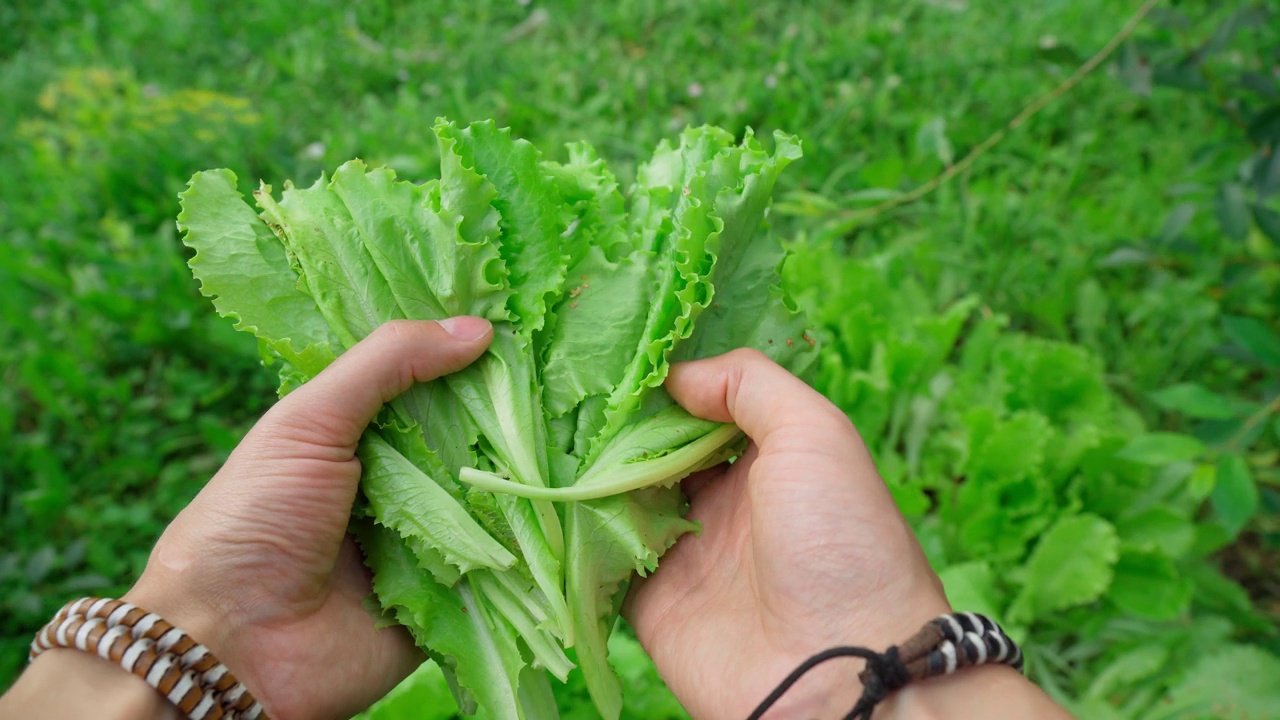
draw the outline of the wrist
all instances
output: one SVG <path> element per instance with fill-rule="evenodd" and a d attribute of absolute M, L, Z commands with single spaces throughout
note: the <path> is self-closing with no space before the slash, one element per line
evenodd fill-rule
<path fill-rule="evenodd" d="M 212 599 L 200 597 L 180 590 L 187 584 L 164 579 L 149 571 L 144 571 L 142 578 L 120 599 L 148 612 L 153 613 L 187 634 L 192 640 L 208 649 L 209 653 L 231 673 L 251 693 L 261 701 L 261 689 L 241 651 L 242 644 L 237 632 L 236 613 L 226 611 Z"/>
<path fill-rule="evenodd" d="M 0 698 L 0 717 L 93 717 L 107 720 L 149 718 L 169 720 L 179 718 L 178 711 L 168 700 L 142 680 L 100 657 L 72 649 L 54 648 L 43 653 L 32 662 L 7 694 Z"/>
<path fill-rule="evenodd" d="M 984 665 L 964 669 L 955 673 L 912 683 L 889 695 L 876 709 L 872 720 L 946 720 L 950 718 L 979 716 L 993 720 L 1016 720 L 1032 717 L 1048 720 L 1070 720 L 1070 715 L 1046 696 L 1036 685 L 1016 670 L 1006 665 Z"/>
<path fill-rule="evenodd" d="M 813 654 L 829 647 L 855 645 L 881 652 L 908 639 L 930 621 L 951 611 L 945 597 L 933 582 L 925 579 L 916 588 L 906 588 L 898 602 L 878 603 L 874 607 L 864 606 L 865 611 L 847 622 L 839 637 L 803 656 L 791 658 L 782 673 L 787 673 Z M 829 661 L 812 669 L 779 702 L 770 717 L 844 717 L 862 696 L 863 687 L 859 674 L 866 666 L 864 661 L 854 658 L 843 658 Z"/>
<path fill-rule="evenodd" d="M 204 645 L 223 663 L 227 664 L 231 634 L 223 614 L 210 604 L 174 591 L 162 584 L 154 582 L 144 573 L 137 583 L 127 592 L 120 599 L 146 611 L 157 615 L 176 627 L 180 628 L 198 642 Z"/>

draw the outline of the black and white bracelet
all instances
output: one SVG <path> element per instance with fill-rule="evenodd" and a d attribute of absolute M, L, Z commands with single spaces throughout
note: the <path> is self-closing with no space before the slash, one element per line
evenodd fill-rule
<path fill-rule="evenodd" d="M 866 660 L 867 666 L 859 675 L 863 688 L 862 696 L 844 720 L 868 720 L 874 707 L 890 693 L 912 682 L 952 673 L 963 668 L 987 664 L 1006 664 L 1021 672 L 1023 667 L 1023 657 L 1020 649 L 993 620 L 979 613 L 963 612 L 940 616 L 929 622 L 908 640 L 881 653 L 862 647 L 846 646 L 831 648 L 807 659 L 782 681 L 772 693 L 753 711 L 747 720 L 759 720 L 807 671 L 828 660 L 839 657 L 859 657 Z"/>

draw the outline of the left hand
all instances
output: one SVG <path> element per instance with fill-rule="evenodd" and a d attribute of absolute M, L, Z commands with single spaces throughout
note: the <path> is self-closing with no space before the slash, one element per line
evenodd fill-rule
<path fill-rule="evenodd" d="M 425 659 L 402 627 L 375 629 L 374 618 L 361 604 L 371 592 L 369 575 L 346 528 L 362 469 L 354 454 L 362 432 L 383 404 L 412 386 L 461 369 L 483 354 L 492 338 L 492 326 L 480 318 L 463 317 L 439 322 L 396 321 L 385 325 L 338 358 L 328 369 L 278 402 L 248 434 L 213 479 L 163 533 L 141 578 L 124 599 L 167 619 L 210 648 L 255 695 L 272 718 L 346 718 L 372 704 Z"/>

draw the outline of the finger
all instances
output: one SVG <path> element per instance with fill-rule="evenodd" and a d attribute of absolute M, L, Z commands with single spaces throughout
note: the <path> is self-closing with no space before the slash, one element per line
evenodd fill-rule
<path fill-rule="evenodd" d="M 341 356 L 321 373 L 277 403 L 253 431 L 255 435 L 281 435 L 319 447 L 333 448 L 348 456 L 354 451 L 362 433 L 383 404 L 409 389 L 416 382 L 426 382 L 461 369 L 484 353 L 492 338 L 492 325 L 482 318 L 463 316 L 437 322 L 397 320 L 384 324 Z"/>
<path fill-rule="evenodd" d="M 723 422 L 734 422 L 761 447 L 767 446 L 771 437 L 782 429 L 806 428 L 816 433 L 815 442 L 833 435 L 857 435 L 847 417 L 827 399 L 757 350 L 741 349 L 716 357 L 673 365 L 665 386 L 676 402 L 697 417 Z"/>
<path fill-rule="evenodd" d="M 702 489 L 724 475 L 731 466 L 726 462 L 714 467 L 695 472 L 681 481 L 681 489 L 689 500 L 693 501 Z"/>

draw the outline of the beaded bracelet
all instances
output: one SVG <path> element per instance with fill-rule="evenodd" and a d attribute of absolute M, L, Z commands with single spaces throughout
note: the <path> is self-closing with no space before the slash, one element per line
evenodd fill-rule
<path fill-rule="evenodd" d="M 43 652 L 56 647 L 76 649 L 95 654 L 114 663 L 143 680 L 163 695 L 191 720 L 249 720 L 268 717 L 254 697 L 208 649 L 157 615 L 120 600 L 88 597 L 67 603 L 37 635 L 30 646 L 29 660 L 33 660 Z"/>
<path fill-rule="evenodd" d="M 845 716 L 846 720 L 870 719 L 874 707 L 890 693 L 913 681 L 950 674 L 962 668 L 987 664 L 1006 664 L 1021 672 L 1023 667 L 1023 657 L 1020 649 L 993 620 L 979 613 L 964 612 L 940 616 L 929 622 L 907 641 L 880 654 L 863 647 L 834 647 L 808 658 L 780 683 L 776 689 L 754 710 L 747 720 L 758 720 L 806 673 L 819 664 L 836 657 L 861 657 L 868 663 L 859 675 L 864 691 L 854 708 Z"/>

